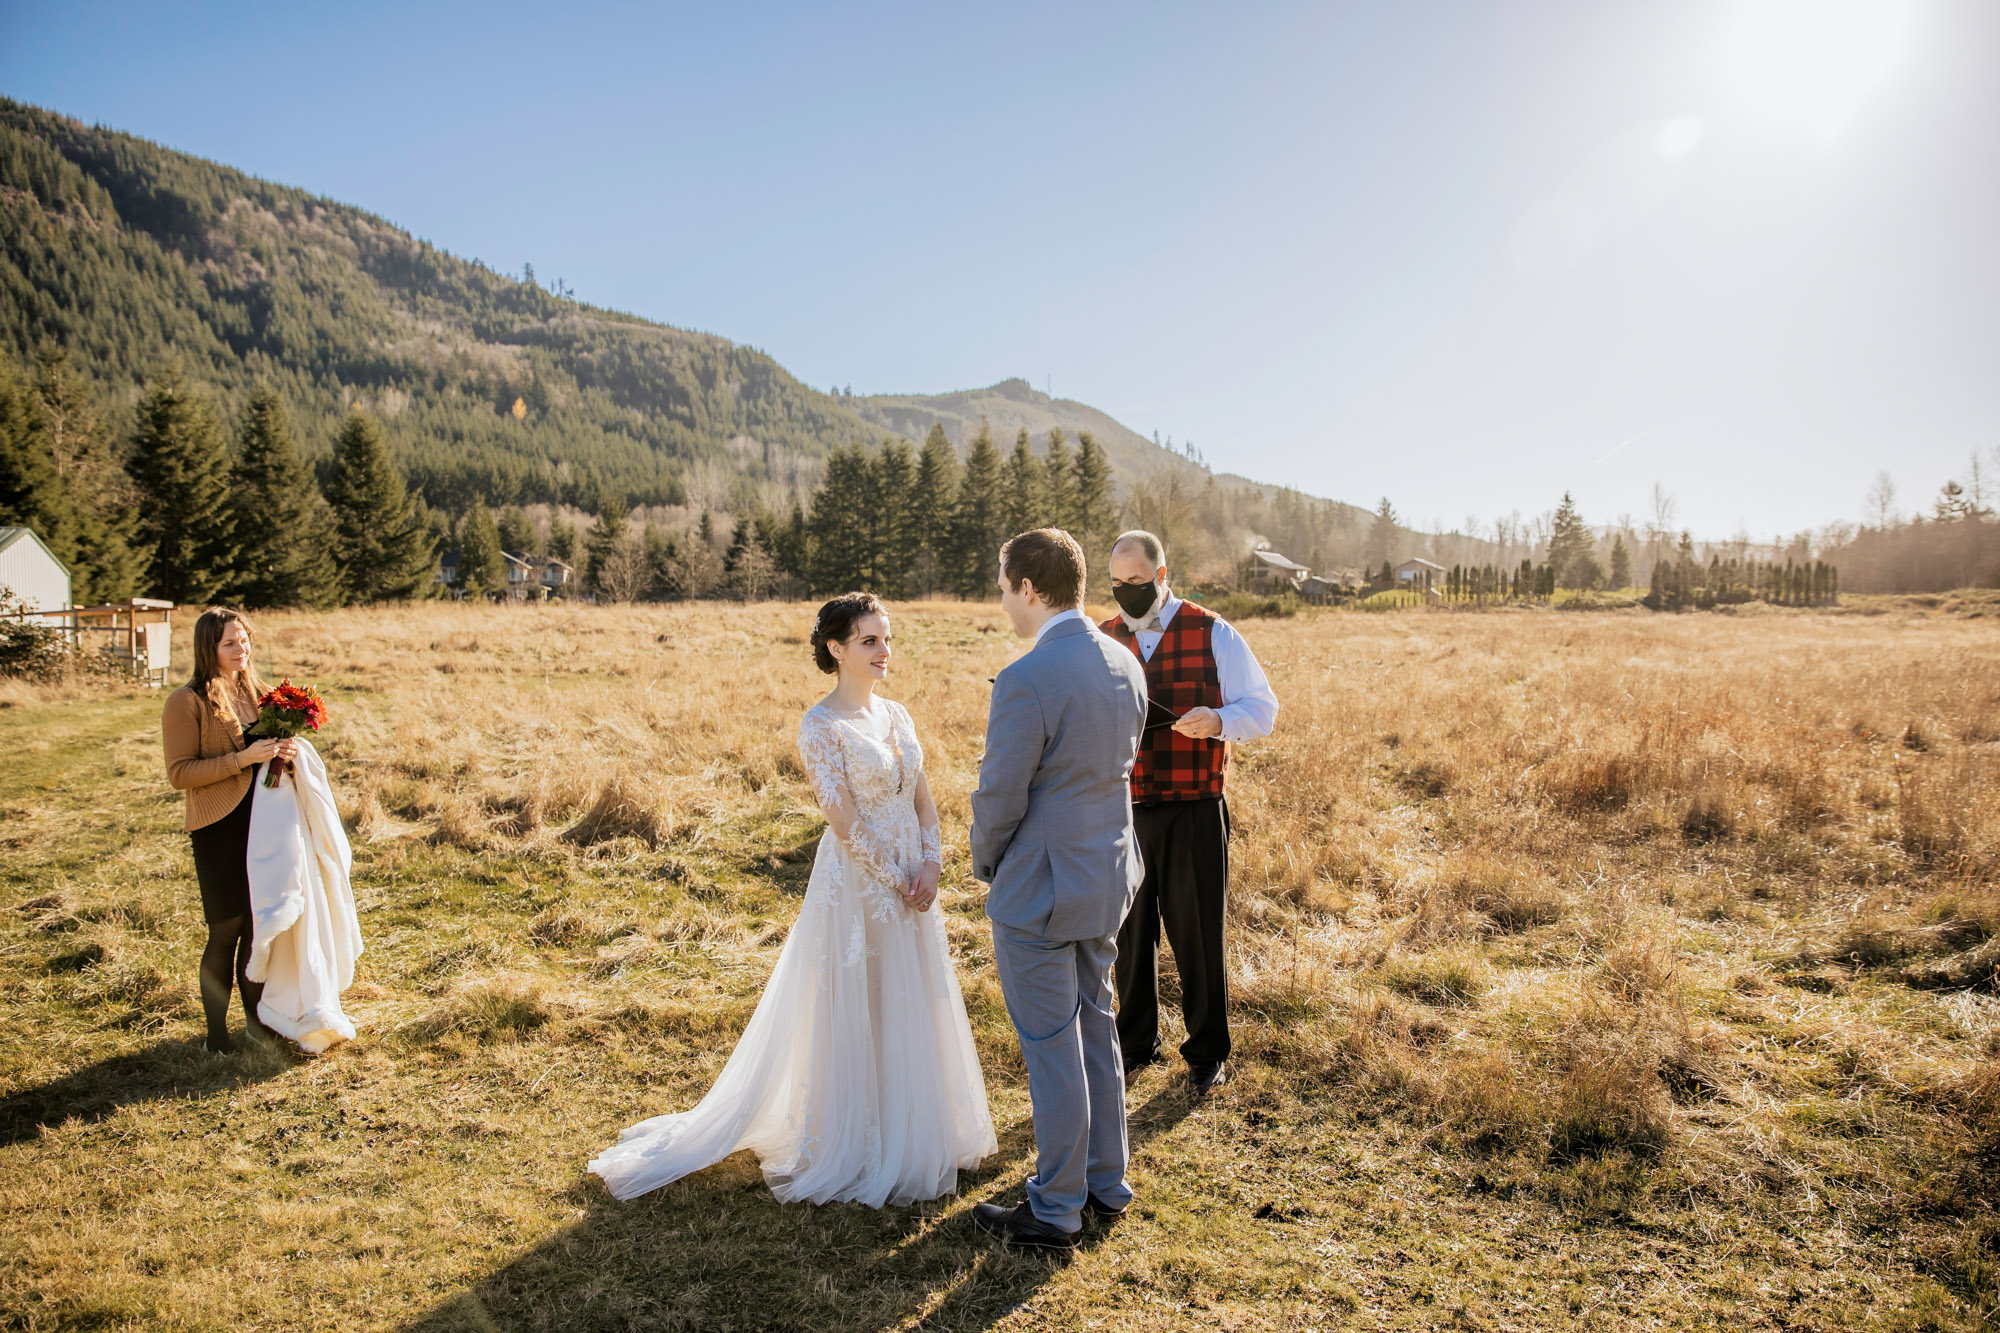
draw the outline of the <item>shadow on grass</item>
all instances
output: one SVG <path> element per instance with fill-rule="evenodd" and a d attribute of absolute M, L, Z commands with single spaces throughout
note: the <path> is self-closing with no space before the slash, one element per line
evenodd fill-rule
<path fill-rule="evenodd" d="M 997 1247 L 974 1229 L 969 1214 L 975 1202 L 1018 1203 L 1023 1197 L 1022 1163 L 1033 1154 L 1032 1124 L 1024 1119 L 1001 1134 L 999 1151 L 980 1170 L 962 1174 L 956 1198 L 879 1211 L 856 1205 L 786 1205 L 773 1200 L 748 1152 L 627 1204 L 611 1200 L 594 1180 L 571 1190 L 585 1217 L 455 1297 L 402 1326 L 399 1333 L 489 1333 L 493 1330 L 799 1330 L 880 1333 L 892 1329 L 983 1331 L 1029 1303 L 1072 1257 Z M 1179 1124 L 1196 1104 L 1178 1090 L 1168 1090 L 1127 1116 L 1133 1148 Z M 1086 1223 L 1079 1252 L 1116 1242 L 1119 1224 Z"/>
<path fill-rule="evenodd" d="M 163 1041 L 140 1051 L 100 1060 L 47 1083 L 12 1093 L 0 1100 L 0 1146 L 34 1139 L 42 1129 L 74 1121 L 94 1124 L 126 1106 L 140 1103 L 203 1099 L 276 1076 L 292 1063 L 276 1046 L 243 1040 L 234 1056 L 214 1056 L 205 1052 L 198 1041 Z"/>

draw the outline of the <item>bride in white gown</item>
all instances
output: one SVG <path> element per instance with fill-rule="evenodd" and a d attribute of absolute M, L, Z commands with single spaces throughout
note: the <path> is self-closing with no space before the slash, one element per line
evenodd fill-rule
<path fill-rule="evenodd" d="M 997 1149 L 978 1060 L 935 900 L 941 864 L 938 815 L 922 770 L 923 757 L 907 710 L 872 693 L 887 672 L 891 639 L 885 610 L 871 594 L 848 594 L 822 607 L 812 637 L 821 670 L 839 673 L 839 685 L 801 719 L 799 753 L 830 830 L 820 843 L 800 913 L 752 1017 L 714 1086 L 694 1109 L 641 1121 L 588 1165 L 618 1198 L 629 1200 L 749 1147 L 759 1156 L 766 1180 L 779 1200 L 902 1204 L 955 1191 L 958 1170 L 971 1168 Z"/>

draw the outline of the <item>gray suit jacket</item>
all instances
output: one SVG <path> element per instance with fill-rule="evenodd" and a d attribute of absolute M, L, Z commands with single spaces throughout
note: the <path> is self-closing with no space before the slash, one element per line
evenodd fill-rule
<path fill-rule="evenodd" d="M 1053 940 L 1093 939 L 1117 931 L 1144 876 L 1132 822 L 1129 782 L 1146 713 L 1146 683 L 1137 657 L 1084 619 L 1053 627 L 1030 652 L 1001 671 L 995 681 L 978 787 L 972 796 L 971 846 L 976 878 L 989 884 L 987 915 L 997 922 Z"/>

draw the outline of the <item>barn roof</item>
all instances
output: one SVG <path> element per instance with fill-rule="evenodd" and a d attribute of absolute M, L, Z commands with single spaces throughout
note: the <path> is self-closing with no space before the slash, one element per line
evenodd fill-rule
<path fill-rule="evenodd" d="M 68 577 L 72 572 L 66 563 L 54 554 L 34 531 L 28 528 L 19 526 L 0 526 L 0 552 L 4 552 L 18 541 L 26 539 L 33 542 Z"/>
<path fill-rule="evenodd" d="M 1251 552 L 1252 556 L 1268 565 L 1284 570 L 1305 572 L 1307 568 L 1272 550 L 1261 549 Z"/>

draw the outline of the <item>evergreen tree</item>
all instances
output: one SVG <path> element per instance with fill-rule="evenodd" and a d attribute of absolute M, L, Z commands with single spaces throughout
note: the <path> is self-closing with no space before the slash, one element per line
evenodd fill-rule
<path fill-rule="evenodd" d="M 189 387 L 177 367 L 158 376 L 139 405 L 129 470 L 140 495 L 138 523 L 147 569 L 146 584 L 152 594 L 180 604 L 213 602 L 233 581 L 237 550 L 229 494 L 228 462 L 223 436 L 206 396 Z"/>
<path fill-rule="evenodd" d="M 142 568 L 126 537 L 132 526 L 131 482 L 113 458 L 87 390 L 69 369 L 61 352 L 43 349 L 31 383 L 0 358 L 0 523 L 30 527 L 71 570 L 71 603 L 85 605 L 125 599 L 138 591 Z"/>
<path fill-rule="evenodd" d="M 1630 554 L 1621 534 L 1614 537 L 1610 560 L 1610 576 L 1609 581 L 1612 588 L 1622 590 L 1632 585 L 1632 570 Z"/>
<path fill-rule="evenodd" d="M 33 391 L 8 363 L 0 360 L 0 524 L 30 528 L 60 556 L 58 533 L 67 527 L 68 502 L 44 438 Z"/>
<path fill-rule="evenodd" d="M 1111 469 L 1107 455 L 1089 431 L 1079 431 L 1078 447 L 1073 464 L 1074 485 L 1071 495 L 1071 532 L 1085 551 L 1089 570 L 1094 573 L 1102 570 L 1109 555 L 1109 546 L 1117 531 L 1117 520 L 1113 502 Z"/>
<path fill-rule="evenodd" d="M 586 580 L 592 590 L 602 594 L 607 592 L 605 585 L 614 555 L 625 542 L 628 529 L 626 506 L 621 498 L 609 495 L 600 495 L 596 509 L 596 521 L 586 541 Z"/>
<path fill-rule="evenodd" d="M 1004 466 L 1001 483 L 1001 524 L 1009 535 L 1046 525 L 1047 517 L 1043 466 L 1032 452 L 1029 432 L 1022 427 Z"/>
<path fill-rule="evenodd" d="M 540 554 L 538 533 L 519 504 L 509 506 L 499 514 L 495 520 L 497 538 L 503 551 L 527 555 Z"/>
<path fill-rule="evenodd" d="M 249 606 L 321 607 L 335 602 L 340 591 L 331 553 L 332 517 L 310 469 L 304 464 L 281 398 L 268 386 L 259 386 L 252 394 L 242 417 L 231 487 L 231 501 L 239 547 L 232 599 Z"/>
<path fill-rule="evenodd" d="M 1384 495 L 1379 503 L 1371 524 L 1367 548 L 1367 559 L 1371 566 L 1377 562 L 1389 563 L 1398 541 L 1399 520 L 1389 499 Z"/>
<path fill-rule="evenodd" d="M 704 508 L 695 531 L 682 546 L 681 556 L 683 595 L 688 598 L 697 599 L 713 597 L 722 585 L 721 563 L 716 547 L 716 535 L 711 512 Z"/>
<path fill-rule="evenodd" d="M 877 562 L 875 536 L 866 517 L 875 512 L 870 492 L 873 470 L 861 449 L 842 449 L 828 455 L 821 488 L 815 497 L 810 521 L 811 551 L 810 582 L 816 594 L 832 595 L 848 591 L 866 591 Z"/>
<path fill-rule="evenodd" d="M 550 520 L 548 544 L 549 554 L 567 564 L 574 565 L 577 555 L 578 538 L 573 524 L 559 515 L 553 515 Z"/>
<path fill-rule="evenodd" d="M 876 517 L 872 566 L 867 587 L 886 596 L 899 595 L 915 562 L 920 539 L 911 510 L 916 470 L 908 444 L 900 439 L 885 440 L 872 462 L 871 473 L 874 489 L 873 513 Z"/>
<path fill-rule="evenodd" d="M 919 455 L 909 503 L 910 527 L 915 539 L 915 552 L 905 577 L 904 595 L 922 597 L 938 592 L 946 573 L 946 553 L 950 548 L 952 515 L 959 488 L 959 466 L 956 453 L 941 425 L 934 423 Z"/>
<path fill-rule="evenodd" d="M 1005 514 L 1001 506 L 1002 464 L 989 430 L 983 421 L 969 451 L 953 516 L 950 547 L 953 587 L 961 596 L 978 599 L 997 593 L 997 548 L 1011 533 L 1005 530 Z"/>
<path fill-rule="evenodd" d="M 1552 570 L 1559 586 L 1567 588 L 1587 588 L 1595 571 L 1595 560 L 1591 559 L 1589 569 L 1584 566 L 1584 559 L 1591 555 L 1595 543 L 1590 530 L 1580 515 L 1570 493 L 1565 492 L 1552 522 L 1546 563 Z"/>
<path fill-rule="evenodd" d="M 503 555 L 502 539 L 494 518 L 483 502 L 476 502 L 461 522 L 457 574 L 460 585 L 466 592 L 479 595 L 505 591 L 507 584 L 507 565 Z"/>
<path fill-rule="evenodd" d="M 740 601 L 761 601 L 768 592 L 776 570 L 768 551 L 757 535 L 751 522 L 741 519 L 737 524 L 724 563 L 726 577 L 724 582 L 729 596 Z"/>
<path fill-rule="evenodd" d="M 684 574 L 679 543 L 650 522 L 644 533 L 644 553 L 647 581 L 646 596 L 648 600 L 664 601 L 677 600 L 685 596 Z"/>
<path fill-rule="evenodd" d="M 774 563 L 781 572 L 803 582 L 807 577 L 810 534 L 802 505 L 795 500 L 789 520 L 773 535 L 772 554 Z"/>
<path fill-rule="evenodd" d="M 350 413 L 336 438 L 327 494 L 334 521 L 334 549 L 344 600 L 359 603 L 408 598 L 428 586 L 435 578 L 435 543 L 424 514 L 412 503 L 402 475 L 389 458 L 376 423 L 363 413 Z"/>
<path fill-rule="evenodd" d="M 1078 523 L 1075 504 L 1076 480 L 1073 471 L 1073 458 L 1064 433 L 1060 427 L 1051 427 L 1042 469 L 1043 483 L 1043 522 L 1047 525 L 1062 528 L 1075 536 Z"/>

